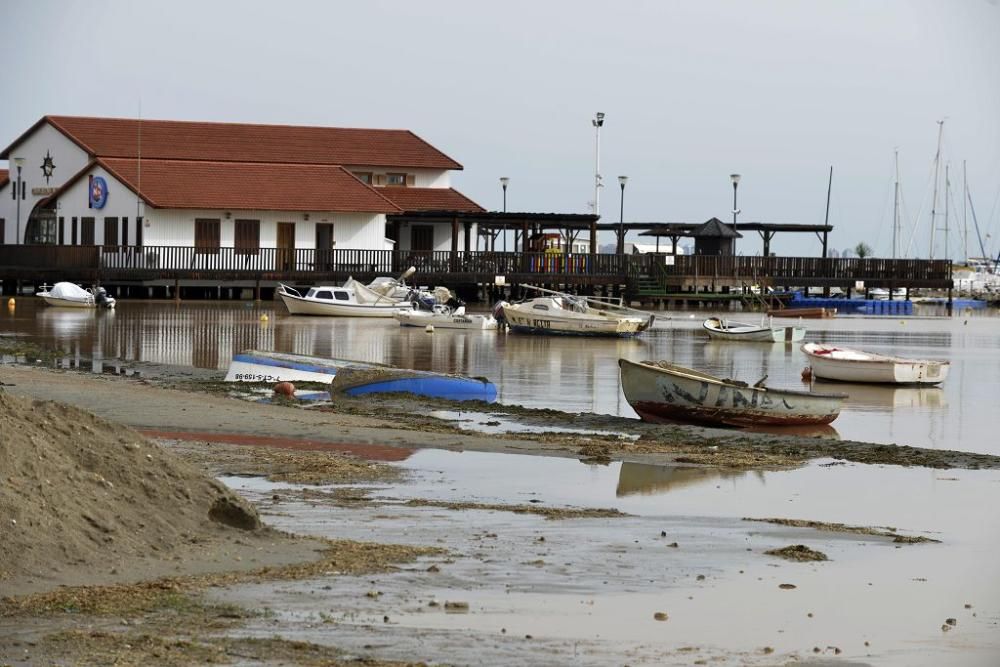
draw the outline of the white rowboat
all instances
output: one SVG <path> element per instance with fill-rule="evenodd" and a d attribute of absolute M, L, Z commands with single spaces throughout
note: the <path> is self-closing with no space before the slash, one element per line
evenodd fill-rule
<path fill-rule="evenodd" d="M 422 327 L 426 328 L 429 324 L 436 328 L 474 330 L 496 330 L 498 326 L 497 321 L 492 315 L 472 314 L 467 314 L 463 305 L 454 309 L 447 306 L 441 305 L 434 307 L 433 311 L 414 309 L 397 311 L 394 315 L 401 326 Z"/>
<path fill-rule="evenodd" d="M 705 320 L 703 327 L 709 337 L 716 340 L 760 342 L 770 343 L 781 342 L 789 343 L 801 341 L 804 337 L 806 332 L 805 327 L 783 326 L 772 326 L 770 322 L 767 324 L 755 325 L 712 317 Z"/>
<path fill-rule="evenodd" d="M 763 385 L 763 379 L 752 386 L 744 382 L 720 378 L 663 361 L 634 362 L 619 358 L 622 388 L 627 401 L 645 422 L 693 421 L 710 424 L 736 426 L 826 424 L 836 419 L 847 395 L 840 393 L 825 394 L 770 388 Z"/>
<path fill-rule="evenodd" d="M 813 376 L 819 378 L 849 382 L 899 384 L 923 384 L 928 385 L 939 384 L 946 379 L 949 369 L 949 361 L 903 358 L 830 345 L 814 343 L 806 343 L 800 347 L 809 360 Z"/>

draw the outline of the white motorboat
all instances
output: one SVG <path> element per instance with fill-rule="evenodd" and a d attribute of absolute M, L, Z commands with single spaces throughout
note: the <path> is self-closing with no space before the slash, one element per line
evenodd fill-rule
<path fill-rule="evenodd" d="M 809 359 L 812 375 L 817 378 L 849 382 L 899 384 L 919 384 L 928 385 L 939 384 L 946 379 L 949 369 L 949 361 L 918 359 L 911 359 L 868 352 L 844 347 L 814 343 L 806 343 L 800 347 Z"/>
<path fill-rule="evenodd" d="M 806 327 L 784 326 L 774 326 L 770 319 L 765 324 L 764 320 L 759 326 L 730 320 L 713 317 L 705 320 L 703 326 L 709 337 L 714 340 L 743 341 L 772 343 L 779 342 L 791 343 L 803 340 L 806 332 Z"/>
<path fill-rule="evenodd" d="M 399 310 L 393 315 L 402 326 L 422 327 L 426 328 L 429 324 L 435 328 L 477 330 L 495 330 L 499 327 L 496 318 L 491 315 L 471 314 L 466 312 L 465 306 L 452 307 L 444 304 L 436 304 L 432 310 L 421 309 Z"/>
<path fill-rule="evenodd" d="M 280 284 L 277 293 L 291 315 L 306 315 L 352 317 L 392 317 L 395 312 L 401 308 L 411 309 L 409 300 L 402 300 L 378 294 L 360 283 L 349 279 L 344 286 L 322 286 L 312 287 L 304 295 L 289 285 Z"/>
<path fill-rule="evenodd" d="M 602 336 L 630 336 L 639 334 L 651 326 L 654 320 L 654 314 L 630 308 L 608 301 L 568 294 L 526 285 L 525 287 L 542 292 L 542 296 L 515 303 L 499 302 L 494 310 L 498 320 L 502 319 L 512 331 L 524 333 Z"/>
<path fill-rule="evenodd" d="M 36 295 L 42 299 L 48 306 L 79 308 L 93 308 L 100 307 L 112 309 L 116 304 L 116 300 L 108 295 L 104 287 L 85 289 L 73 283 L 67 282 L 59 282 L 50 288 L 44 285 Z"/>

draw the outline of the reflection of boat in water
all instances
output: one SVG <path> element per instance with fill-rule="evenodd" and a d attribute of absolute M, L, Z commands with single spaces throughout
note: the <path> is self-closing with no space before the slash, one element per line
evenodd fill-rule
<path fill-rule="evenodd" d="M 664 493 L 681 488 L 716 481 L 722 479 L 741 477 L 750 473 L 744 470 L 735 471 L 716 468 L 667 466 L 622 462 L 615 496 L 624 496 L 638 494 L 646 495 Z"/>
<path fill-rule="evenodd" d="M 808 437 L 828 439 L 831 440 L 840 440 L 840 433 L 831 424 L 814 424 L 812 425 L 794 425 L 790 426 L 772 425 L 759 425 L 747 427 L 747 431 L 777 435 Z"/>
<path fill-rule="evenodd" d="M 837 382 L 828 382 L 821 380 L 814 380 L 813 387 L 818 391 L 842 391 L 848 395 L 845 405 L 866 408 L 943 408 L 947 406 L 944 390 L 938 386 L 907 385 L 903 386 Z"/>

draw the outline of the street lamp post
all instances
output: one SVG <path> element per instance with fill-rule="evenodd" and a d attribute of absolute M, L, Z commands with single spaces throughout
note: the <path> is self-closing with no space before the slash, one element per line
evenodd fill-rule
<path fill-rule="evenodd" d="M 741 178 L 740 174 L 731 174 L 730 178 L 732 182 L 734 195 L 733 196 L 733 231 L 736 231 L 737 216 L 740 212 L 737 206 L 737 192 L 738 184 Z"/>
<path fill-rule="evenodd" d="M 22 184 L 21 175 L 24 158 L 19 157 L 15 157 L 14 162 L 17 168 L 17 179 L 15 187 L 16 207 L 16 235 L 15 244 L 21 244 L 20 225 L 20 204 L 22 196 Z"/>
<path fill-rule="evenodd" d="M 499 178 L 502 189 L 503 197 L 503 212 L 506 213 L 507 206 L 506 201 L 506 195 L 508 186 L 510 181 L 509 177 L 504 176 Z M 504 252 L 507 252 L 507 230 L 505 225 L 503 229 L 504 243 Z"/>
<path fill-rule="evenodd" d="M 601 112 L 597 112 L 592 120 L 592 124 L 595 129 L 595 185 L 594 208 L 594 214 L 600 216 L 600 190 L 603 186 L 600 171 L 600 131 L 604 123 L 605 113 Z"/>
<path fill-rule="evenodd" d="M 621 192 L 620 203 L 620 222 L 618 244 L 618 255 L 624 255 L 625 238 L 625 234 L 623 214 L 624 206 L 624 190 L 629 176 L 622 175 L 618 177 Z"/>

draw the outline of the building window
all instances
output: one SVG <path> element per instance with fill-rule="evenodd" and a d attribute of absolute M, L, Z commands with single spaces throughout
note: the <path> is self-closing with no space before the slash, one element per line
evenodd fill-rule
<path fill-rule="evenodd" d="M 0 245 L 5 244 L 5 219 L 0 218 Z"/>
<path fill-rule="evenodd" d="M 121 222 L 121 246 L 128 246 L 128 217 L 122 217 Z"/>
<path fill-rule="evenodd" d="M 207 219 L 199 218 L 195 220 L 195 245 L 197 254 L 219 254 L 221 234 L 221 224 L 219 219 Z"/>
<path fill-rule="evenodd" d="M 119 219 L 116 217 L 104 217 L 104 232 L 103 243 L 106 251 L 113 252 L 117 252 L 118 242 L 118 229 Z"/>
<path fill-rule="evenodd" d="M 236 254 L 253 255 L 258 255 L 260 247 L 259 241 L 260 233 L 260 225 L 259 220 L 238 220 L 235 220 L 235 241 L 234 245 Z"/>
<path fill-rule="evenodd" d="M 78 243 L 78 222 L 77 217 L 71 217 L 71 245 L 76 246 Z"/>
<path fill-rule="evenodd" d="M 135 234 L 135 243 L 137 247 L 141 247 L 143 244 L 143 217 L 139 215 L 136 219 L 135 227 L 136 225 Z"/>
<path fill-rule="evenodd" d="M 407 175 L 404 173 L 386 173 L 386 186 L 407 186 Z"/>
<path fill-rule="evenodd" d="M 65 245 L 65 221 L 64 217 L 58 217 L 58 245 Z"/>
<path fill-rule="evenodd" d="M 95 217 L 81 217 L 81 245 L 95 245 Z"/>
<path fill-rule="evenodd" d="M 363 182 L 369 185 L 373 184 L 373 172 L 353 172 L 354 176 Z"/>

